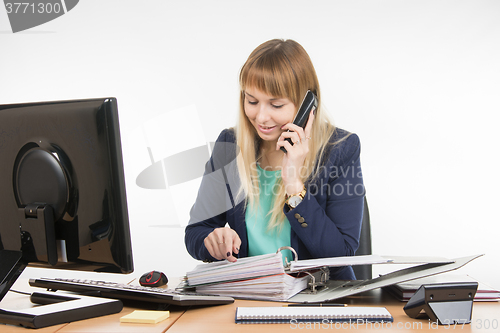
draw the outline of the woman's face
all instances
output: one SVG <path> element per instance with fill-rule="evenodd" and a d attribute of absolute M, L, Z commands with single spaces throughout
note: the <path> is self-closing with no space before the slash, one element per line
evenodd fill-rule
<path fill-rule="evenodd" d="M 260 138 L 265 141 L 277 141 L 283 131 L 281 127 L 286 124 L 292 122 L 295 115 L 296 109 L 295 105 L 287 98 L 278 98 L 269 95 L 255 88 L 249 88 L 245 90 L 244 110 L 246 115 L 256 130 Z"/>

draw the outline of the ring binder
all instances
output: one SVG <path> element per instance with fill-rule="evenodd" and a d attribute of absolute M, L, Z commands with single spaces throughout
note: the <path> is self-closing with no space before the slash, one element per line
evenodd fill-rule
<path fill-rule="evenodd" d="M 292 247 L 281 247 L 274 253 L 242 258 L 234 262 L 222 261 L 200 264 L 193 270 L 186 273 L 183 289 L 195 288 L 197 292 L 208 294 L 228 296 L 235 298 L 259 300 L 284 301 L 295 303 L 321 303 L 402 282 L 420 278 L 456 269 L 481 256 L 477 255 L 450 260 L 442 258 L 432 261 L 427 258 L 417 257 L 405 257 L 403 261 L 374 255 L 364 256 L 327 258 L 299 260 L 297 254 Z M 361 265 L 366 263 L 403 264 L 417 264 L 417 266 L 402 269 L 373 279 L 365 280 L 342 281 L 329 279 L 330 267 Z M 290 262 L 285 261 L 284 267 L 282 253 L 283 250 L 291 250 L 295 258 Z"/>

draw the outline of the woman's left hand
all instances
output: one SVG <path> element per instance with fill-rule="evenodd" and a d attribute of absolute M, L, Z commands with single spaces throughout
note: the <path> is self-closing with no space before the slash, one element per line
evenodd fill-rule
<path fill-rule="evenodd" d="M 309 151 L 309 140 L 311 137 L 312 123 L 313 125 L 315 114 L 314 109 L 310 114 L 305 128 L 304 129 L 292 123 L 288 123 L 281 128 L 286 131 L 282 133 L 278 140 L 276 149 L 278 150 L 283 146 L 287 151 L 283 158 L 281 175 L 285 190 L 288 195 L 292 195 L 301 192 L 304 186 L 304 184 L 301 178 L 301 172 L 306 172 L 303 169 L 305 159 Z M 293 147 L 288 141 L 284 140 L 289 137 L 293 143 Z"/>

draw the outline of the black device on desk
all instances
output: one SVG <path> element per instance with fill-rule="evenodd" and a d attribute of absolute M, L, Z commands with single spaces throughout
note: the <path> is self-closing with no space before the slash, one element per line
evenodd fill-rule
<path fill-rule="evenodd" d="M 38 267 L 120 273 L 129 273 L 133 271 L 133 266 L 117 104 L 116 98 L 95 99 L 0 105 L 0 244 L 0 300 L 27 265 Z M 62 305 L 55 304 L 29 309 L 22 313 L 0 310 L 0 322 L 31 327 L 43 327 L 118 312 L 124 307 L 120 301 L 80 297 L 76 296 Z"/>
<path fill-rule="evenodd" d="M 91 280 L 52 278 L 41 278 L 39 279 L 30 279 L 29 283 L 32 286 L 56 290 L 63 290 L 123 300 L 131 300 L 170 305 L 182 306 L 203 305 L 217 305 L 233 303 L 234 299 L 231 297 L 211 295 L 207 295 L 195 292 L 183 291 L 158 287 L 140 286 L 124 284 L 112 282 Z M 41 303 L 51 300 L 43 298 L 45 296 L 35 293 L 36 302 Z"/>
<path fill-rule="evenodd" d="M 405 313 L 412 318 L 420 318 L 424 313 L 432 322 L 436 322 L 441 325 L 446 325 L 467 324 L 471 322 L 474 297 L 477 291 L 478 286 L 478 282 L 451 282 L 449 283 L 424 284 L 419 288 L 406 304 L 404 308 Z"/>

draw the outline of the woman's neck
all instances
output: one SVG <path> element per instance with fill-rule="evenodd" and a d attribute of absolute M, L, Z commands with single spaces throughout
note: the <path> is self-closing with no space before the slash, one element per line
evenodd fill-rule
<path fill-rule="evenodd" d="M 262 169 L 275 171 L 276 170 L 281 170 L 283 157 L 284 153 L 280 150 L 276 150 L 276 143 L 264 142 L 263 141 L 260 149 L 260 153 L 261 157 L 259 163 Z"/>

